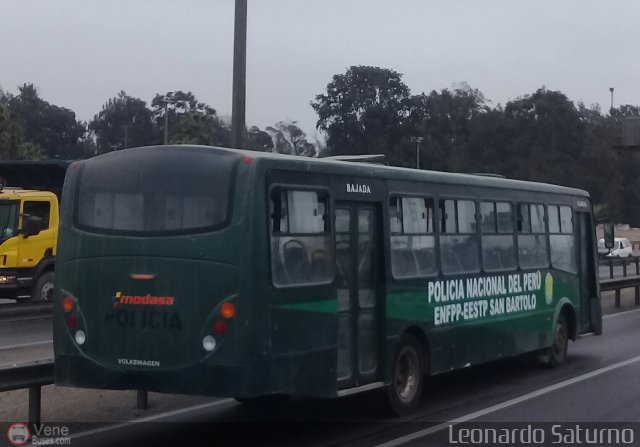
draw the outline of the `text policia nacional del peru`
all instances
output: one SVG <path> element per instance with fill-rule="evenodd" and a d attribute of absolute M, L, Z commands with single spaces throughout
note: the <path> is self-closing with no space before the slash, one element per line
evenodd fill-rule
<path fill-rule="evenodd" d="M 536 309 L 537 301 L 536 293 L 542 289 L 542 272 L 536 272 L 462 278 L 428 282 L 427 292 L 428 303 L 433 306 L 434 313 L 433 317 L 435 326 L 484 318 L 519 312 L 531 311 Z M 548 272 L 545 278 L 545 296 L 547 304 L 551 304 L 553 289 L 553 279 Z"/>

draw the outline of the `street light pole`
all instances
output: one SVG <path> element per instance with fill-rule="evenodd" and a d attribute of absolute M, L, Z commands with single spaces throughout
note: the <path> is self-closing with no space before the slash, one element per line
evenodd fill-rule
<path fill-rule="evenodd" d="M 164 113 L 165 117 L 164 130 L 164 145 L 168 145 L 168 101 L 165 100 L 164 105 Z"/>
<path fill-rule="evenodd" d="M 423 138 L 421 137 L 417 137 L 416 140 L 416 145 L 417 143 L 416 150 L 416 168 L 419 169 L 420 169 L 420 145 L 423 140 Z"/>
<path fill-rule="evenodd" d="M 237 148 L 244 148 L 245 144 L 245 113 L 246 91 L 246 51 L 247 29 L 247 0 L 235 0 L 234 48 L 233 75 L 232 110 L 232 147 Z"/>
<path fill-rule="evenodd" d="M 611 94 L 611 101 L 610 114 L 612 114 L 613 110 L 613 98 L 614 88 L 612 87 L 610 87 L 609 90 Z"/>
<path fill-rule="evenodd" d="M 173 96 L 173 92 L 167 92 L 163 100 L 164 104 L 164 122 L 165 120 L 164 127 L 164 145 L 168 145 L 168 105 L 171 101 L 171 97 Z"/>

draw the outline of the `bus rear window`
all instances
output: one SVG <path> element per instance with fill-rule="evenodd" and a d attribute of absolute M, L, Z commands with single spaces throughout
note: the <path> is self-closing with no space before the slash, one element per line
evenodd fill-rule
<path fill-rule="evenodd" d="M 143 148 L 116 153 L 83 162 L 78 185 L 75 220 L 77 226 L 88 231 L 140 234 L 184 233 L 202 231 L 222 226 L 228 221 L 231 181 L 236 159 L 232 154 L 194 148 Z"/>

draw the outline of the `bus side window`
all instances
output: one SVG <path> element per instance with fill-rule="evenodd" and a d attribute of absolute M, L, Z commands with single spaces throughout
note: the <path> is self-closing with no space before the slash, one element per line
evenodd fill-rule
<path fill-rule="evenodd" d="M 437 270 L 435 255 L 434 212 L 434 205 L 432 199 L 416 197 L 404 197 L 392 196 L 389 203 L 391 255 L 392 274 L 395 278 L 418 277 L 435 274 Z"/>
<path fill-rule="evenodd" d="M 328 198 L 327 194 L 314 191 L 276 189 L 272 192 L 269 206 L 271 227 L 271 262 L 273 283 L 278 286 L 300 285 L 324 283 L 332 281 L 333 271 L 331 267 L 332 254 L 328 215 Z"/>
<path fill-rule="evenodd" d="M 504 202 L 491 202 L 485 201 L 480 203 L 480 209 L 482 236 L 481 238 L 483 258 L 483 266 L 486 271 L 510 270 L 516 268 L 513 216 L 512 207 L 510 203 Z"/>
<path fill-rule="evenodd" d="M 442 230 L 440 234 L 441 266 L 443 273 L 448 274 L 467 273 L 478 272 L 480 268 L 478 245 L 478 236 L 476 220 L 476 203 L 472 200 L 462 200 L 444 199 L 439 201 L 439 209 L 441 216 Z"/>
<path fill-rule="evenodd" d="M 555 268 L 573 273 L 577 273 L 577 263 L 575 245 L 575 240 L 573 232 L 572 213 L 571 207 L 565 206 L 548 205 L 549 225 L 549 235 L 551 251 L 551 264 Z"/>
<path fill-rule="evenodd" d="M 544 268 L 549 266 L 547 236 L 545 226 L 545 209 L 543 205 L 539 204 L 520 203 L 518 206 L 518 234 L 517 238 L 518 246 L 518 255 L 519 263 L 522 268 Z"/>

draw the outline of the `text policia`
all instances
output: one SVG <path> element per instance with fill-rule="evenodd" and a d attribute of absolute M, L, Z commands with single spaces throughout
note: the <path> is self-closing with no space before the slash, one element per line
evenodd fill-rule
<path fill-rule="evenodd" d="M 541 271 L 526 273 L 519 273 L 504 275 L 473 277 L 429 282 L 427 289 L 428 303 L 433 306 L 434 313 L 433 318 L 435 326 L 518 312 L 535 310 L 537 303 L 536 293 L 542 289 L 542 276 Z"/>

